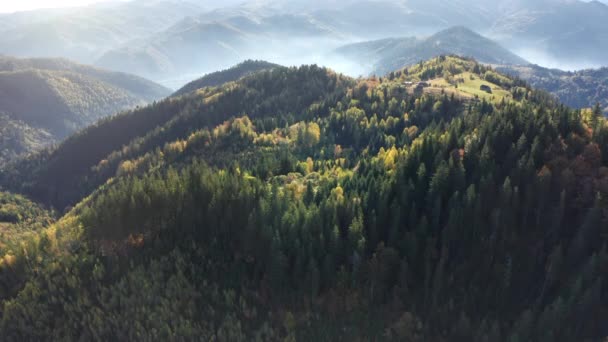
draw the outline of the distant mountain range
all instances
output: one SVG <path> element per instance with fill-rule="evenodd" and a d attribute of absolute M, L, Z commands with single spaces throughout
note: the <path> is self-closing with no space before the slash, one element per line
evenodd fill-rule
<path fill-rule="evenodd" d="M 335 39 L 334 32 L 320 25 L 308 16 L 286 14 L 258 17 L 251 13 L 247 13 L 222 19 L 211 20 L 205 16 L 198 18 L 186 18 L 160 34 L 140 41 L 134 41 L 124 46 L 108 51 L 97 61 L 97 65 L 114 70 L 129 71 L 154 79 L 163 79 L 177 75 L 212 72 L 235 64 L 247 58 L 268 58 L 274 55 L 279 58 L 288 54 L 286 51 L 300 51 L 306 47 L 298 44 L 309 39 Z"/>
<path fill-rule="evenodd" d="M 487 1 L 475 0 L 424 0 L 392 1 L 385 0 L 305 1 L 260 0 L 255 2 L 229 1 L 220 3 L 171 0 L 134 0 L 66 10 L 45 10 L 0 16 L 0 53 L 21 56 L 61 56 L 104 67 L 138 74 L 176 88 L 193 74 L 204 74 L 228 67 L 248 58 L 270 60 L 285 65 L 308 63 L 317 63 L 337 68 L 336 64 L 318 57 L 344 44 L 382 39 L 399 35 L 422 37 L 456 26 L 464 26 L 494 41 L 530 62 L 543 65 L 577 67 L 594 67 L 608 64 L 605 50 L 608 45 L 608 6 L 596 1 L 588 2 L 576 0 Z M 408 45 L 407 41 L 384 41 L 391 44 Z M 506 63 L 513 58 L 513 53 L 504 56 Z M 426 48 L 419 45 L 421 57 Z"/>
<path fill-rule="evenodd" d="M 414 37 L 400 38 L 392 38 L 347 45 L 338 49 L 334 53 L 360 64 L 371 72 L 382 75 L 400 68 L 442 55 L 456 55 L 473 58 L 483 63 L 492 64 L 527 65 L 529 62 L 505 49 L 497 43 L 469 29 L 459 26 L 442 31 L 424 39 L 418 39 Z"/>
<path fill-rule="evenodd" d="M 0 34 L 0 53 L 16 56 L 29 57 L 63 57 L 86 63 L 91 64 L 106 51 L 135 39 L 154 35 L 172 25 L 183 17 L 204 9 L 192 2 L 168 0 L 153 0 L 151 1 L 138 1 L 103 3 L 98 5 L 76 8 L 34 11 L 0 15 L 2 34 Z"/>
<path fill-rule="evenodd" d="M 550 92 L 555 95 L 565 104 L 574 108 L 587 108 L 599 104 L 608 116 L 608 68 L 592 69 L 570 72 L 553 69 L 544 68 L 534 65 L 527 66 L 496 66 L 497 70 L 506 74 L 518 77 L 527 81 L 533 86 Z"/>
<path fill-rule="evenodd" d="M 0 165 L 20 154 L 33 151 L 41 147 L 60 140 L 77 130 L 102 118 L 123 110 L 152 102 L 169 94 L 169 90 L 159 85 L 136 76 L 117 72 L 112 72 L 71 62 L 63 59 L 20 59 L 9 57 L 0 57 L 0 116 L 2 135 L 0 142 Z"/>

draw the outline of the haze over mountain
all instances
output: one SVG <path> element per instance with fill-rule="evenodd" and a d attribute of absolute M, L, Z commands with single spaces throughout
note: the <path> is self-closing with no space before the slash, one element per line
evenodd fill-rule
<path fill-rule="evenodd" d="M 0 36 L 0 53 L 20 57 L 63 57 L 90 64 L 102 55 L 107 50 L 137 38 L 141 38 L 156 34 L 186 16 L 203 10 L 196 2 L 171 0 L 148 0 L 97 4 L 80 8 L 41 10 L 11 14 L 0 14 L 0 28 L 4 27 Z"/>
<path fill-rule="evenodd" d="M 136 0 L 124 3 L 100 4 L 82 9 L 66 9 L 26 12 L 0 16 L 0 53 L 22 56 L 62 56 L 119 70 L 137 73 L 176 88 L 201 75 L 229 67 L 245 59 L 262 59 L 283 65 L 297 65 L 303 63 L 319 63 L 355 75 L 360 70 L 327 57 L 327 53 L 343 44 L 403 36 L 425 37 L 454 26 L 464 26 L 493 40 L 525 59 L 536 64 L 567 69 L 595 67 L 608 64 L 603 47 L 608 44 L 608 20 L 608 6 L 597 1 L 587 2 L 576 0 L 483 1 L 477 0 L 444 1 L 440 0 L 411 0 L 287 1 L 279 0 L 204 2 L 169 0 Z"/>
<path fill-rule="evenodd" d="M 57 142 L 74 132 L 102 118 L 126 109 L 146 104 L 159 99 L 169 94 L 169 90 L 159 85 L 136 76 L 117 72 L 112 72 L 71 62 L 63 59 L 21 59 L 0 56 L 0 110 L 2 137 L 0 144 L 0 165 L 21 154 L 37 150 L 51 143 Z"/>
<path fill-rule="evenodd" d="M 505 49 L 495 42 L 480 35 L 464 27 L 454 27 L 435 34 L 427 38 L 419 39 L 415 37 L 403 38 L 392 38 L 353 44 L 344 46 L 334 51 L 335 54 L 346 58 L 360 64 L 367 74 L 372 73 L 380 75 L 423 61 L 442 55 L 456 55 L 473 58 L 483 63 L 492 64 L 527 65 L 529 62 Z"/>
<path fill-rule="evenodd" d="M 245 15 L 231 16 L 225 19 L 216 19 L 209 21 L 204 18 L 187 18 L 158 35 L 142 41 L 134 41 L 121 48 L 109 51 L 96 62 L 100 66 L 111 69 L 125 71 L 129 70 L 153 79 L 165 79 L 180 75 L 187 75 L 210 72 L 229 67 L 248 57 L 263 59 L 277 59 L 276 51 L 282 51 L 278 56 L 292 60 L 309 47 L 313 40 L 320 46 L 338 37 L 332 31 L 320 25 L 307 16 L 284 14 L 259 17 L 249 13 Z"/>
<path fill-rule="evenodd" d="M 604 47 L 608 45 L 608 23 L 605 19 L 608 15 L 608 6 L 598 1 L 587 2 L 562 0 L 539 0 L 535 1 L 517 1 L 512 3 L 507 0 L 504 5 L 505 10 L 504 15 L 497 17 L 488 34 L 515 52 L 537 64 L 568 69 L 577 69 L 600 66 L 608 64 L 606 55 L 603 51 Z"/>

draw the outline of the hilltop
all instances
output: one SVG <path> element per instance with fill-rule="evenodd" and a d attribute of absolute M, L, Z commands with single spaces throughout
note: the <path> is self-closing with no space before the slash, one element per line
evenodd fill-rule
<path fill-rule="evenodd" d="M 184 86 L 176 92 L 175 91 L 174 96 L 181 95 L 206 87 L 215 87 L 226 83 L 235 81 L 259 71 L 274 69 L 274 68 L 279 67 L 279 65 L 263 61 L 248 60 L 228 69 L 211 73 L 189 83 Z"/>
<path fill-rule="evenodd" d="M 57 222 L 5 250 L 0 263 L 0 335 L 14 340 L 67 339 L 169 340 L 192 339 L 229 341 L 266 340 L 389 340 L 432 341 L 599 340 L 608 334 L 604 321 L 608 291 L 604 278 L 607 267 L 608 123 L 598 112 L 572 110 L 557 103 L 550 95 L 466 58 L 441 57 L 377 78 L 354 79 L 314 66 L 265 70 L 217 87 L 208 87 L 109 118 L 73 136 L 57 147 L 22 161 L 0 175 L 0 185 L 66 213 Z M 427 82 L 412 89 L 409 82 Z"/>
<path fill-rule="evenodd" d="M 169 94 L 169 90 L 152 82 L 132 75 L 108 71 L 78 64 L 62 59 L 20 59 L 0 56 L 0 111 L 3 122 L 0 129 L 6 132 L 2 139 L 0 165 L 22 154 L 34 151 L 59 141 L 76 131 L 100 119 L 126 109 L 144 105 Z"/>

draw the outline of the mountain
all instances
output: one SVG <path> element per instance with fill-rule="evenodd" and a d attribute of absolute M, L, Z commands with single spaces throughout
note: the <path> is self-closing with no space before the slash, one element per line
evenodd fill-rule
<path fill-rule="evenodd" d="M 476 0 L 407 0 L 292 1 L 278 0 L 203 2 L 181 0 L 119 1 L 73 9 L 33 11 L 0 16 L 0 53 L 21 56 L 52 56 L 65 57 L 86 63 L 138 74 L 175 88 L 198 75 L 225 68 L 246 59 L 262 59 L 283 64 L 319 63 L 326 64 L 332 62 L 318 58 L 331 50 L 348 43 L 382 39 L 400 34 L 426 38 L 436 32 L 456 26 L 467 27 L 497 42 L 525 59 L 537 64 L 571 70 L 608 65 L 604 51 L 608 41 L 604 33 L 608 31 L 608 5 L 597 1 L 559 0 L 508 1 L 500 0 L 491 2 Z M 191 56 L 195 63 L 184 57 Z M 330 64 L 338 69 L 339 64 Z"/>
<path fill-rule="evenodd" d="M 41 10 L 4 15 L 2 21 L 8 23 L 0 35 L 0 54 L 4 54 L 22 57 L 64 57 L 84 63 L 91 64 L 106 51 L 138 38 L 148 37 L 167 28 L 184 17 L 204 10 L 194 2 L 169 0 L 138 1 L 100 3 L 96 5 L 57 10 Z"/>
<path fill-rule="evenodd" d="M 608 110 L 608 91 L 606 87 L 607 72 L 605 68 L 597 69 L 589 69 L 573 72 L 545 68 L 531 64 L 500 46 L 496 43 L 475 33 L 468 29 L 461 27 L 455 27 L 438 33 L 426 39 L 418 39 L 414 37 L 404 38 L 391 38 L 346 45 L 334 51 L 333 54 L 356 64 L 364 71 L 381 75 L 435 56 L 450 54 L 472 57 L 484 63 L 493 65 L 500 71 L 529 82 L 533 87 L 547 91 L 558 97 L 563 103 L 574 108 L 590 108 L 599 103 L 604 111 Z"/>
<path fill-rule="evenodd" d="M 599 103 L 606 115 L 608 113 L 608 68 L 582 70 L 574 72 L 560 71 L 562 70 L 544 68 L 534 65 L 527 66 L 497 66 L 497 70 L 502 72 L 525 80 L 535 87 L 550 92 L 555 95 L 565 104 L 574 108 L 590 108 Z"/>
<path fill-rule="evenodd" d="M 74 63 L 63 59 L 20 59 L 9 57 L 0 57 L 0 128 L 3 133 L 0 148 L 0 165 L 22 154 L 34 151 L 59 141 L 77 130 L 105 117 L 126 109 L 147 104 L 168 95 L 170 90 L 151 82 L 132 75 L 108 71 Z"/>
<path fill-rule="evenodd" d="M 247 12 L 223 17 L 219 14 L 211 16 L 207 15 L 198 18 L 190 17 L 174 25 L 163 32 L 148 39 L 133 41 L 120 48 L 113 49 L 105 53 L 95 64 L 108 69 L 133 72 L 155 80 L 161 80 L 167 85 L 167 79 L 179 77 L 183 75 L 207 72 L 229 67 L 247 58 L 261 58 L 273 56 L 279 48 L 283 52 L 279 55 L 286 58 L 290 50 L 294 55 L 313 40 L 334 39 L 334 33 L 307 16 L 287 14 L 268 15 Z"/>
<path fill-rule="evenodd" d="M 606 338 L 608 239 L 608 121 L 597 112 L 572 110 L 557 103 L 552 96 L 469 59 L 441 57 L 379 77 L 353 79 L 316 66 L 277 67 L 216 87 L 208 87 L 115 116 L 79 132 L 58 146 L 18 162 L 0 174 L 1 186 L 66 213 L 61 218 L 4 250 L 0 265 L 0 336 L 7 340 L 131 340 L 306 341 L 371 340 L 424 341 L 598 341 Z"/>
<path fill-rule="evenodd" d="M 577 69 L 607 65 L 608 61 L 604 52 L 605 46 L 608 46 L 608 37 L 603 33 L 608 31 L 608 5 L 595 1 L 539 0 L 530 2 L 524 1 L 515 2 L 509 7 L 505 7 L 504 13 L 496 19 L 487 34 L 500 42 L 512 50 L 538 64 L 550 64 L 555 66 L 572 65 Z"/>
<path fill-rule="evenodd" d="M 574 66 L 578 69 L 599 66 L 608 64 L 604 50 L 608 43 L 608 38 L 604 33 L 608 31 L 608 5 L 597 1 L 561 0 L 501 0 L 490 2 L 474 0 L 445 1 L 437 0 L 410 0 L 395 2 L 404 8 L 400 11 L 383 12 L 390 18 L 398 17 L 388 23 L 389 29 L 401 16 L 402 26 L 408 25 L 407 31 L 419 35 L 454 26 L 466 26 L 494 40 L 524 58 L 538 64 L 549 64 L 553 66 Z M 364 25 L 372 31 L 381 29 L 382 25 Z M 384 37 L 394 35 L 389 32 L 404 32 L 404 30 L 383 32 Z M 394 13 L 404 13 L 399 16 Z"/>
<path fill-rule="evenodd" d="M 347 2 L 340 6 L 328 9 L 311 10 L 313 16 L 319 20 L 333 27 L 340 32 L 350 33 L 356 39 L 375 40 L 396 35 L 395 32 L 407 32 L 415 36 L 427 36 L 439 30 L 455 26 L 467 26 L 479 31 L 492 25 L 494 4 L 490 5 L 486 2 L 460 0 L 447 2 L 440 0 L 411 0 L 407 1 L 373 0 L 359 0 Z"/>
<path fill-rule="evenodd" d="M 388 38 L 377 40 L 349 44 L 341 47 L 330 53 L 338 58 L 346 59 L 349 62 L 356 63 L 363 71 L 366 74 L 372 73 L 375 69 L 378 62 L 383 59 L 388 55 L 391 55 L 399 50 L 406 50 L 414 47 L 421 41 L 414 37 L 408 38 Z"/>
<path fill-rule="evenodd" d="M 268 11 L 268 7 L 275 13 L 297 13 L 310 15 L 316 21 L 345 37 L 345 41 L 359 41 L 376 40 L 394 36 L 396 32 L 407 32 L 410 36 L 425 37 L 441 30 L 456 26 L 465 26 L 490 38 L 526 59 L 538 64 L 557 66 L 582 68 L 608 64 L 604 51 L 606 40 L 608 5 L 595 1 L 559 0 L 508 1 L 504 0 L 490 2 L 475 0 L 460 0 L 447 2 L 440 0 L 413 0 L 403 1 L 357 0 L 358 1 L 330 2 L 322 4 L 315 2 L 302 7 L 299 1 L 285 5 L 285 1 L 262 1 L 264 6 L 255 7 Z"/>
<path fill-rule="evenodd" d="M 257 72 L 277 68 L 279 65 L 262 61 L 247 60 L 231 68 L 209 74 L 187 84 L 176 92 L 174 95 L 183 95 L 202 88 L 209 87 L 215 87 L 229 82 L 233 82 Z"/>
<path fill-rule="evenodd" d="M 507 64 L 524 65 L 530 63 L 515 55 L 495 42 L 480 35 L 464 27 L 454 27 L 439 32 L 425 39 L 407 38 L 393 38 L 347 45 L 335 50 L 335 54 L 357 62 L 366 67 L 371 68 L 370 71 L 381 75 L 418 62 L 443 55 L 456 55 L 474 58 L 483 63 L 492 64 Z"/>
<path fill-rule="evenodd" d="M 147 39 L 134 40 L 107 52 L 95 63 L 99 66 L 116 70 L 133 72 L 168 85 L 173 86 L 186 76 L 208 72 L 228 67 L 246 58 L 269 60 L 284 64 L 316 63 L 334 65 L 333 61 L 320 57 L 349 41 L 380 37 L 396 32 L 407 31 L 413 34 L 427 34 L 445 27 L 447 23 L 462 24 L 466 21 L 446 19 L 455 16 L 452 10 L 456 11 L 458 19 L 473 17 L 475 12 L 444 4 L 436 8 L 447 8 L 440 17 L 421 1 L 406 5 L 392 1 L 347 1 L 343 3 L 307 4 L 297 11 L 298 3 L 278 1 L 262 1 L 254 3 L 222 8 L 184 19 L 159 34 L 152 35 Z M 377 24 L 381 16 L 383 25 Z"/>

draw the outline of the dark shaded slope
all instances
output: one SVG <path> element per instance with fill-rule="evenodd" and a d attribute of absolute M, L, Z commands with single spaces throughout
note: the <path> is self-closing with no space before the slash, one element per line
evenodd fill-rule
<path fill-rule="evenodd" d="M 258 61 L 248 60 L 231 68 L 209 74 L 187 84 L 176 92 L 173 95 L 183 95 L 192 91 L 206 87 L 212 87 L 219 86 L 226 83 L 236 81 L 244 77 L 260 71 L 273 69 L 280 66 L 279 65 L 263 61 Z"/>

